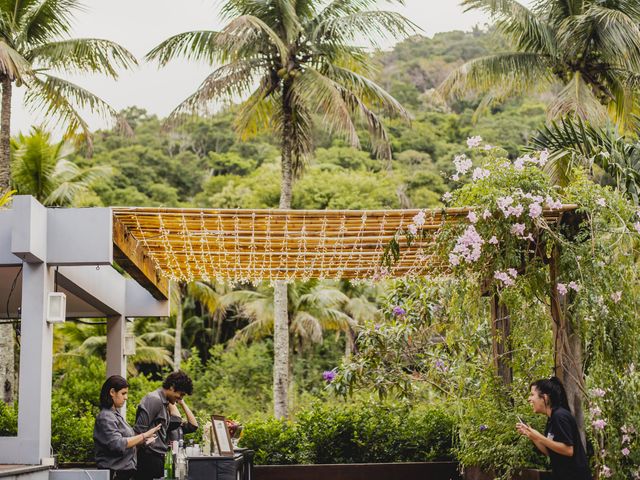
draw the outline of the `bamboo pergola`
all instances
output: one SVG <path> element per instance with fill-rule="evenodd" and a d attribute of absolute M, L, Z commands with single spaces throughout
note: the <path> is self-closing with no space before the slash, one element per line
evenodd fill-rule
<path fill-rule="evenodd" d="M 125 207 L 113 208 L 114 226 L 114 242 L 118 262 L 135 266 L 139 280 L 144 277 L 162 294 L 166 294 L 166 280 L 189 281 L 197 279 L 231 282 L 253 282 L 265 280 L 347 279 L 366 280 L 388 277 L 410 277 L 442 274 L 448 272 L 448 265 L 435 256 L 436 238 L 441 227 L 449 222 L 466 222 L 470 208 L 427 210 L 425 224 L 420 228 L 427 233 L 423 238 L 418 238 L 409 246 L 403 245 L 398 261 L 388 268 L 382 266 L 382 257 L 385 247 L 399 230 L 405 230 L 419 210 L 300 210 L 182 209 Z M 557 222 L 564 211 L 574 210 L 572 205 L 560 209 L 543 211 L 548 222 Z"/>

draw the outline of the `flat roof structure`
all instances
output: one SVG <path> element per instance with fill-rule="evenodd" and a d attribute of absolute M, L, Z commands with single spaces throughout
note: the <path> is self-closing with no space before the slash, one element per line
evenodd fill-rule
<path fill-rule="evenodd" d="M 225 209 L 119 208 L 113 208 L 114 240 L 123 258 L 134 259 L 129 272 L 151 291 L 158 294 L 166 289 L 158 280 L 162 278 L 186 282 L 198 279 L 237 282 L 270 280 L 343 279 L 368 280 L 380 277 L 412 277 L 445 274 L 449 267 L 435 255 L 437 236 L 444 224 L 466 222 L 470 208 L 457 208 L 425 210 L 425 224 L 420 228 L 426 235 L 417 237 L 410 245 L 403 244 L 398 261 L 388 268 L 381 267 L 384 249 L 399 231 L 407 228 L 419 210 L 259 210 Z M 559 209 L 547 209 L 542 213 L 549 223 L 557 222 L 564 212 L 574 210 L 576 206 L 566 205 Z"/>

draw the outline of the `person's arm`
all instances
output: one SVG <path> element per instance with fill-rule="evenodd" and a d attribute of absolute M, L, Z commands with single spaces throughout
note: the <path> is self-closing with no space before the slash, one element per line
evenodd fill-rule
<path fill-rule="evenodd" d="M 151 429 L 139 434 L 132 437 L 127 437 L 127 448 L 131 448 L 140 444 L 145 443 L 149 443 L 155 441 L 156 436 L 155 433 L 160 429 L 161 425 L 159 424 Z"/>
<path fill-rule="evenodd" d="M 190 431 L 195 431 L 198 427 L 198 423 L 196 418 L 195 417 L 192 412 L 184 401 L 185 400 L 180 400 L 178 403 L 182 408 L 184 412 L 187 419 L 188 424 L 194 429 Z M 184 431 L 187 433 L 191 433 L 192 432 L 188 432 Z M 184 430 L 184 425 L 183 428 Z"/>
<path fill-rule="evenodd" d="M 529 426 L 521 423 L 518 423 L 517 428 L 518 432 L 530 439 L 534 444 L 543 454 L 548 455 L 550 450 L 561 455 L 569 457 L 573 456 L 574 450 L 573 445 L 569 445 L 562 442 L 552 440 L 536 430 Z"/>

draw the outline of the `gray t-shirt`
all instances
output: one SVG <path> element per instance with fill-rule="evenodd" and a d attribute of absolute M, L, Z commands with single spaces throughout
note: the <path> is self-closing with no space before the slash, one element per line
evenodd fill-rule
<path fill-rule="evenodd" d="M 161 428 L 157 433 L 157 437 L 155 441 L 145 447 L 143 447 L 157 454 L 164 456 L 168 448 L 168 433 L 172 430 L 178 428 L 182 422 L 181 418 L 169 414 L 168 405 L 169 403 L 162 388 L 158 388 L 142 398 L 136 412 L 136 422 L 133 428 L 138 433 L 142 433 L 154 427 L 155 425 L 160 424 Z"/>
<path fill-rule="evenodd" d="M 116 409 L 102 409 L 96 418 L 93 435 L 95 448 L 95 455 L 96 463 L 99 468 L 114 470 L 132 470 L 136 468 L 136 447 L 127 448 L 127 438 L 135 435 L 134 431 Z"/>

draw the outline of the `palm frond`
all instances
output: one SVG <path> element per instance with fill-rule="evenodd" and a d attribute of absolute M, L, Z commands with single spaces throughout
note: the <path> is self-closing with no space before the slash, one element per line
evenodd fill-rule
<path fill-rule="evenodd" d="M 72 73 L 81 73 L 88 72 L 105 74 L 115 79 L 119 76 L 118 68 L 128 69 L 137 65 L 137 60 L 127 49 L 112 41 L 100 39 L 84 38 L 86 39 L 73 39 L 47 43 L 31 50 L 28 55 L 30 61 L 39 67 L 66 71 Z"/>
<path fill-rule="evenodd" d="M 22 55 L 8 44 L 4 39 L 0 38 L 0 74 L 8 76 L 12 80 L 19 80 L 23 82 L 27 82 L 33 74 L 30 64 Z"/>
<path fill-rule="evenodd" d="M 288 56 L 288 50 L 286 45 L 283 40 L 266 23 L 256 16 L 250 15 L 242 15 L 230 21 L 215 37 L 215 41 L 216 45 L 219 50 L 219 58 L 220 62 L 236 61 L 240 59 L 246 59 L 256 55 L 260 51 L 255 48 L 257 43 L 272 47 L 277 51 L 282 65 L 286 64 Z"/>
<path fill-rule="evenodd" d="M 449 74 L 443 83 L 438 87 L 438 91 L 446 98 L 460 98 L 470 93 L 486 93 L 494 89 L 495 85 L 499 84 L 504 91 L 514 95 L 522 94 L 549 82 L 551 78 L 546 57 L 535 53 L 505 53 L 480 58 L 469 61 Z"/>
<path fill-rule="evenodd" d="M 34 45 L 43 44 L 54 38 L 58 38 L 67 35 L 70 31 L 74 12 L 82 12 L 84 8 L 79 0 L 40 0 L 36 2 L 32 2 L 28 9 L 16 21 L 19 25 L 19 41 L 24 43 Z"/>
<path fill-rule="evenodd" d="M 211 31 L 191 31 L 175 35 L 162 42 L 145 55 L 145 60 L 150 61 L 157 61 L 160 66 L 165 66 L 172 60 L 179 58 L 183 58 L 188 60 L 205 61 L 210 64 L 214 63 L 216 56 L 216 46 L 215 39 L 219 32 Z"/>
<path fill-rule="evenodd" d="M 569 114 L 573 114 L 583 119 L 590 119 L 591 121 L 602 122 L 606 121 L 607 115 L 606 109 L 595 96 L 591 88 L 586 84 L 579 72 L 575 72 L 571 81 L 567 83 L 557 95 L 553 102 L 549 105 L 548 112 L 550 118 L 559 118 Z"/>
<path fill-rule="evenodd" d="M 375 11 L 360 11 L 337 17 L 330 17 L 318 24 L 309 37 L 312 42 L 335 44 L 342 44 L 349 43 L 360 37 L 365 36 L 373 45 L 379 45 L 380 41 L 403 38 L 418 31 L 419 27 L 398 12 L 373 10 Z"/>
<path fill-rule="evenodd" d="M 550 27 L 529 9 L 519 2 L 514 0 L 464 0 L 462 4 L 466 10 L 482 10 L 498 20 L 496 25 L 499 30 L 514 42 L 514 45 L 518 51 L 524 52 L 553 55 L 556 50 L 554 35 Z"/>
<path fill-rule="evenodd" d="M 312 343 L 321 343 L 323 338 L 323 331 L 320 320 L 306 311 L 300 311 L 296 313 L 291 321 L 290 330 L 291 333 L 299 336 L 303 339 L 311 342 Z"/>
<path fill-rule="evenodd" d="M 168 125 L 174 125 L 179 123 L 189 116 L 198 114 L 205 115 L 210 112 L 210 107 L 213 100 L 221 101 L 225 100 L 230 101 L 245 94 L 254 84 L 255 70 L 261 66 L 260 62 L 256 60 L 240 60 L 224 65 L 217 69 L 206 78 L 195 92 L 182 102 L 172 111 L 167 120 Z"/>
<path fill-rule="evenodd" d="M 74 200 L 84 193 L 90 191 L 92 187 L 99 183 L 106 181 L 113 175 L 114 171 L 112 167 L 107 165 L 98 165 L 87 168 L 81 168 L 77 165 L 61 157 L 56 164 L 53 174 L 53 182 L 58 185 L 48 196 L 45 200 L 46 205 L 73 205 Z"/>

